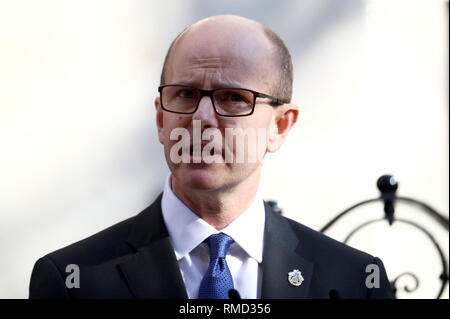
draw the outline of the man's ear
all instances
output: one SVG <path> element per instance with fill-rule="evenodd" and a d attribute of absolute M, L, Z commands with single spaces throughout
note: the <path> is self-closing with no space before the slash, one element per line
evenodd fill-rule
<path fill-rule="evenodd" d="M 160 97 L 157 97 L 155 100 L 156 117 L 156 121 L 158 132 L 158 137 L 161 144 L 164 144 L 163 123 L 163 113 L 164 115 L 162 108 L 161 109 Z"/>
<path fill-rule="evenodd" d="M 277 108 L 275 112 L 275 116 L 272 118 L 272 122 L 270 126 L 267 148 L 267 152 L 275 152 L 279 149 L 286 139 L 289 132 L 293 126 L 297 122 L 298 114 L 298 106 L 293 104 L 283 104 Z"/>

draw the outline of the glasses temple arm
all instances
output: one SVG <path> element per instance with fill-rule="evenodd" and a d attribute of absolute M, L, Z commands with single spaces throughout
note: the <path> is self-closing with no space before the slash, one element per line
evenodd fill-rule
<path fill-rule="evenodd" d="M 259 93 L 258 92 L 257 97 L 266 98 L 270 99 L 273 102 L 280 105 L 287 103 L 287 102 L 281 99 L 268 95 L 267 95 L 263 93 Z"/>

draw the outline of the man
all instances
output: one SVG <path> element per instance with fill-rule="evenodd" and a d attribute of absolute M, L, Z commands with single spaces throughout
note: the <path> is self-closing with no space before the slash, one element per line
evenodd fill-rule
<path fill-rule="evenodd" d="M 298 107 L 290 102 L 292 91 L 292 67 L 290 55 L 283 43 L 271 30 L 257 22 L 236 16 L 225 15 L 208 18 L 193 24 L 175 39 L 168 52 L 161 77 L 160 96 L 155 99 L 157 131 L 171 172 L 166 181 L 164 192 L 144 211 L 91 237 L 43 257 L 35 264 L 30 285 L 30 298 L 226 298 L 239 295 L 243 298 L 386 298 L 391 296 L 388 280 L 382 263 L 379 259 L 344 245 L 274 212 L 262 199 L 258 191 L 264 154 L 280 148 L 297 119 Z M 251 160 L 252 147 L 257 144 L 258 160 Z M 375 270 L 373 274 L 365 272 L 368 266 Z M 253 133 L 243 137 L 242 129 Z M 226 136 L 229 132 L 236 133 L 231 139 Z M 244 151 L 244 161 L 239 154 L 239 150 Z"/>

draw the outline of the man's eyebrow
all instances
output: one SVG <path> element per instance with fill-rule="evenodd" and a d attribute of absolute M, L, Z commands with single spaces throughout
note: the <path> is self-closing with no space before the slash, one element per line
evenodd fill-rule
<path fill-rule="evenodd" d="M 213 81 L 210 83 L 211 87 L 211 89 L 230 88 L 234 88 L 253 89 L 249 87 L 247 87 L 238 81 L 230 80 L 228 81 L 223 81 L 221 82 Z M 197 88 L 202 88 L 202 84 L 200 81 L 196 80 L 184 79 L 180 79 L 182 80 L 178 80 L 170 84 L 173 84 L 189 86 Z"/>

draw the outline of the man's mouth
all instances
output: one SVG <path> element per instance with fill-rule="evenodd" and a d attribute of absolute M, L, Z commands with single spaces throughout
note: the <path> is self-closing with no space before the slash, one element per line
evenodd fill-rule
<path fill-rule="evenodd" d="M 204 158 L 216 158 L 216 160 L 220 159 L 220 161 L 222 160 L 223 156 L 223 150 L 220 146 L 220 148 L 209 147 L 209 152 L 205 152 L 205 146 L 208 145 L 208 142 L 201 142 L 203 143 L 195 144 L 191 143 L 189 149 L 190 162 L 193 163 L 206 163 Z M 215 148 L 219 149 L 219 154 L 215 154 Z"/>

